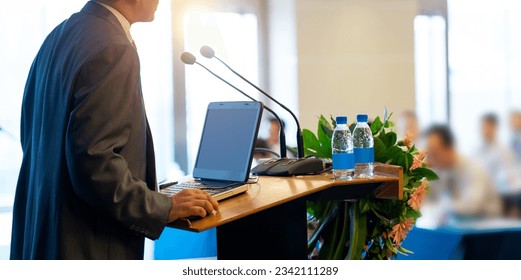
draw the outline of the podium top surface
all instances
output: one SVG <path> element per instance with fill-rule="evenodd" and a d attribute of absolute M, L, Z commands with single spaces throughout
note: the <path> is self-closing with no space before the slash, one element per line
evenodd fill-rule
<path fill-rule="evenodd" d="M 214 215 L 210 215 L 202 219 L 190 221 L 186 220 L 179 220 L 167 226 L 192 231 L 199 232 L 231 222 L 256 213 L 288 202 L 300 198 L 309 196 L 333 189 L 337 191 L 351 191 L 362 190 L 370 185 L 378 187 L 373 188 L 372 195 L 377 198 L 388 199 L 401 199 L 403 194 L 402 171 L 401 167 L 381 164 L 375 164 L 375 177 L 366 179 L 355 179 L 343 181 L 333 181 L 331 172 L 318 175 L 289 177 L 281 177 L 259 176 L 258 182 L 254 184 L 250 184 L 247 192 L 225 200 L 221 201 L 219 212 Z"/>

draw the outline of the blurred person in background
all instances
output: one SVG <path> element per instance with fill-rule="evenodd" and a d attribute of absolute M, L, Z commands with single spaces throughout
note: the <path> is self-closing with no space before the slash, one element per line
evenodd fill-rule
<path fill-rule="evenodd" d="M 436 226 L 445 225 L 452 220 L 457 220 L 461 218 L 490 217 L 498 216 L 501 212 L 501 201 L 498 194 L 495 190 L 491 180 L 478 164 L 468 160 L 458 153 L 455 147 L 455 141 L 450 128 L 444 125 L 434 125 L 426 132 L 427 162 L 428 166 L 436 171 L 440 178 L 438 181 L 431 182 L 430 193 L 422 210 L 423 213 L 425 209 L 425 218 L 430 217 Z M 428 212 L 435 210 L 436 213 Z"/>
<path fill-rule="evenodd" d="M 269 129 L 269 134 L 267 139 L 266 140 L 270 150 L 274 152 L 279 155 L 280 154 L 279 133 L 280 129 L 284 129 L 286 125 L 284 121 L 282 121 L 282 125 L 283 127 L 281 128 L 279 123 L 277 119 L 275 118 L 270 118 L 269 121 L 270 124 Z M 287 151 L 287 155 L 289 158 L 296 157 L 296 154 L 292 151 L 288 149 Z"/>
<path fill-rule="evenodd" d="M 501 145 L 498 139 L 498 134 L 499 120 L 496 114 L 490 113 L 484 115 L 481 120 L 482 144 L 478 149 L 475 157 L 477 161 L 492 179 L 496 189 L 501 195 L 507 195 L 512 192 L 513 177 L 512 172 L 514 162 L 513 153 L 508 147 Z"/>
<path fill-rule="evenodd" d="M 512 143 L 512 149 L 513 149 L 515 153 L 516 159 L 520 164 L 521 162 L 521 111 L 513 111 L 511 114 L 511 121 Z"/>
<path fill-rule="evenodd" d="M 279 138 L 279 132 L 281 128 L 279 123 L 277 119 L 273 118 L 270 118 L 269 121 L 270 125 L 269 126 L 269 134 L 267 140 L 266 140 L 270 150 L 271 150 L 277 153 L 280 153 Z M 282 121 L 283 128 L 281 129 L 284 129 L 285 123 Z"/>
<path fill-rule="evenodd" d="M 511 146 L 510 146 L 513 157 L 513 166 L 511 169 L 511 186 L 509 195 L 505 197 L 505 213 L 507 217 L 521 219 L 521 111 L 513 110 L 510 115 L 511 135 Z"/>

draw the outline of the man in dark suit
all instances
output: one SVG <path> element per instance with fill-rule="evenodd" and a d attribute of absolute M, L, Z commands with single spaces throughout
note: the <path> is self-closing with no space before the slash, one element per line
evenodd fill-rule
<path fill-rule="evenodd" d="M 47 37 L 33 63 L 27 81 L 22 108 L 21 139 L 24 154 L 15 197 L 11 251 L 11 259 L 143 259 L 144 237 L 157 239 L 167 223 L 188 216 L 204 216 L 215 211 L 218 206 L 217 202 L 203 191 L 184 191 L 170 198 L 157 192 L 153 144 L 143 102 L 140 79 L 139 58 L 129 31 L 131 23 L 152 21 L 159 0 L 100 0 L 88 2 L 83 9 L 55 28 Z"/>

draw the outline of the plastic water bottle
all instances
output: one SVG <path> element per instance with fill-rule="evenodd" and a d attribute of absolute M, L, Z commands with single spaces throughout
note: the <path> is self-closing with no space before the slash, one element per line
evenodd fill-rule
<path fill-rule="evenodd" d="M 374 147 L 374 142 L 372 133 L 370 128 L 367 122 L 368 120 L 368 116 L 364 114 L 359 114 L 361 115 L 357 115 L 357 124 L 353 132 L 354 155 L 355 161 L 355 177 L 360 178 L 368 178 L 373 177 Z"/>
<path fill-rule="evenodd" d="M 333 133 L 332 138 L 332 149 L 333 171 L 333 176 L 334 180 L 348 180 L 353 178 L 354 172 L 354 162 L 353 141 L 351 133 L 347 125 L 347 117 L 343 116 L 338 116 L 336 119 L 336 127 Z"/>

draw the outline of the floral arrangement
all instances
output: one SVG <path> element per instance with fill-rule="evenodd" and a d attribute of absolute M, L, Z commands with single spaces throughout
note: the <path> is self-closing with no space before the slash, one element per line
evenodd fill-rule
<path fill-rule="evenodd" d="M 407 136 L 398 141 L 397 135 L 393 130 L 394 125 L 385 111 L 383 121 L 379 117 L 375 118 L 370 127 L 374 138 L 375 161 L 382 163 L 400 166 L 403 168 L 403 181 L 404 191 L 402 200 L 388 200 L 372 198 L 363 198 L 356 202 L 340 201 L 318 202 L 308 202 L 308 222 L 310 233 L 308 244 L 309 257 L 313 259 L 389 259 L 394 258 L 399 254 L 413 253 L 401 246 L 416 221 L 421 216 L 420 208 L 428 189 L 429 181 L 438 179 L 437 175 L 431 170 L 427 168 L 424 162 L 425 153 L 418 150 Z M 304 129 L 303 134 L 306 155 L 312 155 L 322 158 L 331 158 L 331 137 L 335 124 L 335 120 L 328 121 L 324 116 L 320 116 L 316 135 L 308 129 Z"/>

